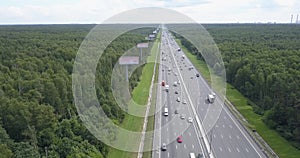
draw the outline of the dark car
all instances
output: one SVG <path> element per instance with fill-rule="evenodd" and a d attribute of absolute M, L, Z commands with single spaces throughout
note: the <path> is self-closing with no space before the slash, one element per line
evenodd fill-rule
<path fill-rule="evenodd" d="M 197 73 L 196 76 L 197 77 L 199 77 L 201 75 Z"/>

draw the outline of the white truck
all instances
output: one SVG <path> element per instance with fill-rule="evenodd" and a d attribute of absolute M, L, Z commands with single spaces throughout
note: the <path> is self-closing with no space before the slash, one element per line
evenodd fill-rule
<path fill-rule="evenodd" d="M 211 93 L 213 94 L 208 94 L 207 98 L 210 103 L 213 103 L 215 100 L 215 93 Z"/>

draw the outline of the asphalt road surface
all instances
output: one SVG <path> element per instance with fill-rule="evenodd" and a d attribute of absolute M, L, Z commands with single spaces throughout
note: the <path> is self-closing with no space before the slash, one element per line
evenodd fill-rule
<path fill-rule="evenodd" d="M 156 106 L 155 125 L 156 131 L 153 140 L 153 158 L 188 158 L 190 153 L 195 153 L 196 156 L 201 155 L 204 157 L 233 158 L 253 158 L 266 157 L 248 134 L 238 122 L 236 119 L 217 97 L 213 104 L 207 101 L 207 95 L 212 93 L 212 91 L 207 83 L 198 71 L 194 68 L 190 61 L 186 58 L 183 51 L 178 49 L 179 47 L 167 29 L 163 29 L 162 34 L 160 58 L 158 82 L 164 81 L 169 87 L 168 93 L 165 89 L 166 86 L 158 85 L 158 89 Z M 204 127 L 202 122 L 207 117 L 215 117 L 207 115 L 208 110 L 212 110 L 212 112 L 219 113 L 217 120 L 211 124 L 207 123 Z M 163 142 L 167 145 L 165 152 L 161 149 Z M 178 136 L 182 136 L 182 143 L 177 142 Z M 168 109 L 168 116 L 164 116 L 165 107 Z M 195 74 L 200 74 L 199 78 Z"/>

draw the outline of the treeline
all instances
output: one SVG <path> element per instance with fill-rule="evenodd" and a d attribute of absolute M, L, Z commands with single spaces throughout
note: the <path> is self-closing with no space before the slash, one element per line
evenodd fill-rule
<path fill-rule="evenodd" d="M 212 25 L 203 25 L 213 37 L 222 54 L 226 70 L 227 81 L 233 85 L 244 95 L 249 98 L 248 103 L 253 106 L 253 110 L 258 114 L 263 116 L 263 121 L 271 128 L 276 130 L 296 147 L 300 150 L 300 119 L 299 115 L 300 111 L 300 35 L 300 28 L 298 25 L 280 24 L 227 24 L 219 25 L 216 24 Z M 189 41 L 182 39 L 182 44 L 184 45 L 201 59 L 201 54 L 191 45 Z"/>
<path fill-rule="evenodd" d="M 105 157 L 108 151 L 108 147 L 93 136 L 83 125 L 78 116 L 73 100 L 71 75 L 76 54 L 81 43 L 89 31 L 95 25 L 35 25 L 33 26 L 25 25 L 23 26 L 0 26 L 0 137 L 0 153 L 1 157 L 12 157 L 16 158 L 23 157 L 65 157 Z M 123 34 L 109 45 L 100 61 L 97 73 L 105 72 L 108 77 L 102 78 L 96 81 L 102 85 L 97 87 L 98 95 L 106 107 L 106 111 L 110 117 L 118 122 L 122 122 L 124 115 L 115 102 L 110 91 L 110 80 L 111 66 L 108 64 L 115 64 L 122 53 L 128 49 L 143 41 L 146 34 L 150 33 L 153 29 L 140 29 Z M 132 85 L 135 86 L 141 71 L 136 71 L 132 77 Z"/>

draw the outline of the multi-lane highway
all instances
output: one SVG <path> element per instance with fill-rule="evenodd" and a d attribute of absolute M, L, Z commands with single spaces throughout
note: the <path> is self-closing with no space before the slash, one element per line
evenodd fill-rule
<path fill-rule="evenodd" d="M 238 122 L 225 106 L 219 106 L 223 104 L 217 97 L 214 103 L 207 102 L 207 95 L 213 92 L 207 83 L 199 73 L 193 66 L 191 62 L 186 58 L 183 51 L 178 49 L 179 47 L 167 29 L 162 29 L 160 57 L 159 72 L 158 82 L 164 81 L 166 85 L 169 85 L 169 90 L 166 92 L 166 86 L 158 85 L 157 101 L 156 106 L 155 126 L 156 132 L 153 139 L 153 158 L 182 158 L 189 157 L 189 153 L 193 153 L 197 156 L 201 155 L 204 157 L 221 157 L 240 158 L 247 157 L 252 158 L 265 156 L 249 135 Z M 209 123 L 203 126 L 202 122 L 207 117 L 213 117 L 206 114 L 209 109 L 219 114 L 216 122 Z M 163 115 L 166 107 L 168 110 L 168 116 Z M 180 135 L 183 138 L 181 144 L 177 139 Z M 162 144 L 166 144 L 166 150 L 162 150 Z M 221 108 L 213 108 L 215 107 L 223 107 Z"/>

